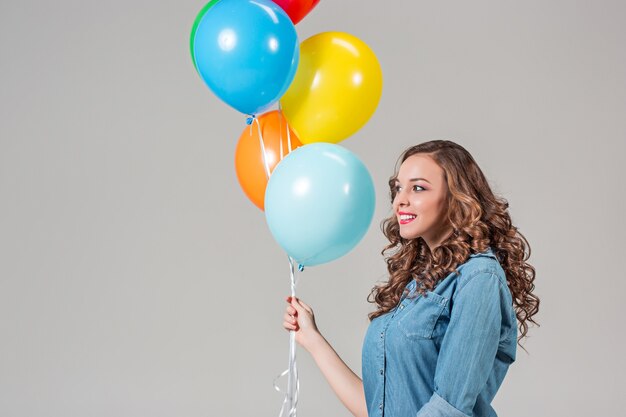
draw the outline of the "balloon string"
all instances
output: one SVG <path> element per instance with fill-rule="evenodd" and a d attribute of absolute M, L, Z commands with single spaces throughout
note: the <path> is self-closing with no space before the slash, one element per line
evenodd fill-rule
<path fill-rule="evenodd" d="M 288 122 L 285 120 L 287 136 L 288 153 L 291 153 L 292 149 L 292 146 L 290 134 L 290 128 Z M 282 134 L 282 127 L 283 113 L 281 105 L 279 101 L 278 108 L 279 114 L 281 118 L 281 136 Z M 281 160 L 282 158 L 282 135 L 281 137 Z"/>
<path fill-rule="evenodd" d="M 280 158 L 281 162 L 284 156 L 283 145 L 283 134 L 282 136 L 283 130 L 283 120 L 280 102 L 279 103 L 278 107 L 279 125 L 279 136 Z M 290 129 L 286 125 L 287 130 Z"/>
<path fill-rule="evenodd" d="M 266 151 L 262 134 L 262 129 L 261 131 L 260 123 L 254 114 L 247 118 L 247 122 L 250 126 L 250 136 L 252 133 L 252 124 L 256 123 L 258 131 L 258 135 L 259 139 L 263 163 L 267 179 L 269 180 L 271 174 L 270 171 L 267 159 Z"/>
<path fill-rule="evenodd" d="M 296 411 L 299 389 L 299 383 L 296 359 L 296 350 L 295 331 L 291 330 L 290 334 L 289 363 L 288 368 L 275 378 L 273 382 L 274 387 L 279 393 L 281 390 L 276 383 L 277 379 L 287 374 L 288 376 L 287 389 L 279 415 L 279 417 L 296 417 Z M 253 123 L 256 123 L 258 132 L 262 157 L 266 175 L 269 180 L 271 174 L 267 160 L 266 151 L 259 121 L 253 114 L 246 119 L 247 124 L 250 125 L 250 136 L 252 133 Z M 297 278 L 294 271 L 294 260 L 288 255 L 290 271 L 290 276 L 291 296 L 295 299 Z M 280 145 L 281 161 L 283 157 L 282 140 L 282 111 L 280 114 L 281 119 L 280 132 Z M 288 124 L 287 126 L 288 144 L 288 148 L 291 153 L 291 143 Z M 297 268 L 301 273 L 304 269 L 304 266 L 300 263 Z"/>
<path fill-rule="evenodd" d="M 288 148 L 288 149 L 289 154 L 292 150 L 292 147 L 290 134 L 290 130 L 288 124 L 287 125 L 287 130 Z"/>
<path fill-rule="evenodd" d="M 299 390 L 299 383 L 296 359 L 296 354 L 295 331 L 291 330 L 290 333 L 289 367 L 274 379 L 274 387 L 278 392 L 282 392 L 276 383 L 276 380 L 284 375 L 288 374 L 287 389 L 279 415 L 279 417 L 296 417 L 296 412 Z M 294 272 L 294 260 L 288 255 L 290 271 L 291 295 L 295 299 L 297 278 Z M 302 271 L 304 267 L 299 264 L 299 270 Z"/>

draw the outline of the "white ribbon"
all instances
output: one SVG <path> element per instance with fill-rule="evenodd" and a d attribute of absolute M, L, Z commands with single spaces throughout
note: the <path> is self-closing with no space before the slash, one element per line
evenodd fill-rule
<path fill-rule="evenodd" d="M 280 145 L 281 161 L 283 157 L 282 136 L 282 128 L 283 116 L 282 107 L 280 103 L 280 101 L 278 105 L 278 109 L 280 120 Z M 289 154 L 292 150 L 291 144 L 290 129 L 287 123 L 286 122 L 287 142 L 288 148 L 288 152 Z"/>
<path fill-rule="evenodd" d="M 273 382 L 274 388 L 279 392 L 283 392 L 276 384 L 277 380 L 287 374 L 288 376 L 287 389 L 279 415 L 279 417 L 296 417 L 296 411 L 299 389 L 299 382 L 297 370 L 295 331 L 289 331 L 289 361 L 288 368 L 276 377 Z M 252 134 L 253 123 L 256 123 L 257 127 L 264 168 L 268 182 L 271 174 L 267 158 L 265 146 L 259 121 L 253 114 L 247 119 L 250 126 L 250 134 Z M 296 284 L 297 280 L 294 271 L 294 260 L 288 256 L 290 270 L 291 292 L 291 297 L 296 298 Z M 283 115 L 279 103 L 279 111 L 280 123 L 279 127 L 280 137 L 279 136 L 280 161 L 284 158 L 283 151 L 283 144 L 282 131 Z M 290 132 L 289 126 L 286 124 L 288 153 L 292 151 Z M 302 272 L 304 267 L 299 264 L 299 271 Z"/>
<path fill-rule="evenodd" d="M 287 389 L 279 415 L 279 417 L 296 417 L 296 411 L 299 389 L 299 382 L 297 370 L 296 355 L 295 330 L 289 332 L 290 339 L 289 360 L 288 368 L 274 379 L 274 388 L 279 392 L 281 392 L 280 388 L 276 385 L 276 380 L 288 373 Z M 294 271 L 294 260 L 288 256 L 290 269 L 291 289 L 291 296 L 295 298 L 295 292 L 297 280 Z M 302 271 L 303 269 L 301 264 L 298 270 Z"/>
<path fill-rule="evenodd" d="M 250 134 L 252 134 L 252 124 L 256 123 L 258 134 L 262 157 L 263 164 L 266 175 L 268 182 L 271 174 L 268 161 L 267 154 L 263 138 L 262 131 L 260 123 L 254 114 L 248 117 L 248 122 L 250 125 Z M 283 125 L 283 114 L 279 104 L 279 116 L 280 120 L 279 129 L 279 144 L 280 162 L 287 155 L 283 153 L 283 139 L 282 135 Z M 292 146 L 289 127 L 286 121 L 285 121 L 287 136 L 287 141 L 288 153 L 292 152 Z"/>
<path fill-rule="evenodd" d="M 252 124 L 256 123 L 258 131 L 258 135 L 260 144 L 261 151 L 263 164 L 265 171 L 267 180 L 271 175 L 267 158 L 265 146 L 259 121 L 255 116 L 251 116 L 250 127 L 250 134 L 252 134 L 252 128 L 253 128 Z"/>

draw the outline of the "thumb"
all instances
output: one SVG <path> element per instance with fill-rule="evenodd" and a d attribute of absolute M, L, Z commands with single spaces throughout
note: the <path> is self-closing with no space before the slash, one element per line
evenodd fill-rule
<path fill-rule="evenodd" d="M 299 299 L 298 298 L 298 302 L 299 302 L 301 306 L 305 307 L 306 309 L 310 309 L 310 307 L 303 301 Z"/>
<path fill-rule="evenodd" d="M 307 311 L 307 312 L 312 313 L 312 310 L 310 306 L 300 299 L 297 299 L 298 304 L 299 302 L 300 307 Z"/>
<path fill-rule="evenodd" d="M 291 305 L 299 312 L 303 310 L 304 310 L 304 307 L 302 305 L 302 303 L 298 298 L 294 297 L 290 297 L 291 301 Z"/>

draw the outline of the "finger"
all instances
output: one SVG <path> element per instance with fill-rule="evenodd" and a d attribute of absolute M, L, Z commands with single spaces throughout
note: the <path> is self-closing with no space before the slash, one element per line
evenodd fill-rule
<path fill-rule="evenodd" d="M 284 321 L 283 326 L 286 330 L 294 330 L 296 329 L 296 325 L 289 323 L 285 322 Z"/>
<path fill-rule="evenodd" d="M 291 305 L 297 312 L 302 311 L 304 311 L 305 310 L 303 306 L 299 303 L 297 298 L 292 298 L 290 306 Z"/>
<path fill-rule="evenodd" d="M 297 299 L 298 303 L 303 306 L 305 310 L 306 310 L 310 313 L 312 313 L 312 308 L 303 301 L 301 299 Z"/>
<path fill-rule="evenodd" d="M 297 315 L 297 311 L 293 305 L 294 297 L 290 296 L 289 296 L 285 298 L 287 299 L 286 300 L 289 304 L 288 308 L 287 306 L 287 311 L 291 313 L 289 314 L 296 315 Z"/>
<path fill-rule="evenodd" d="M 290 315 L 286 314 L 285 313 L 284 320 L 285 321 L 291 323 L 295 323 L 296 321 L 294 317 Z"/>

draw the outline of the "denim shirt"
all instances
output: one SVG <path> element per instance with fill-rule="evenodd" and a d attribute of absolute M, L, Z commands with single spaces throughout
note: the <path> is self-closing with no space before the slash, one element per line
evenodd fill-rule
<path fill-rule="evenodd" d="M 471 254 L 467 261 L 457 267 L 459 274 L 452 272 L 423 296 L 416 293 L 416 281 L 412 279 L 406 287 L 410 292 L 408 296 L 403 296 L 395 308 L 371 321 L 364 339 L 362 354 L 362 376 L 369 417 L 438 417 L 497 416 L 491 403 L 504 378 L 510 364 L 516 360 L 517 324 L 510 291 L 507 285 L 505 273 L 490 247 L 485 253 Z"/>

